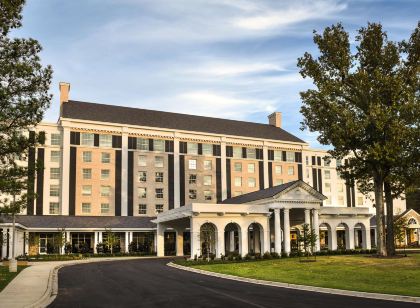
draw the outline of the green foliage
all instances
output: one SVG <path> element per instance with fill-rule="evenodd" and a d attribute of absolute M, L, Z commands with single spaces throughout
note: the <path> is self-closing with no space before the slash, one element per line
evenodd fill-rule
<path fill-rule="evenodd" d="M 304 255 L 308 256 L 311 254 L 314 254 L 314 250 L 318 237 L 314 229 L 310 229 L 310 225 L 306 223 L 302 225 L 302 230 L 298 234 L 297 238 L 298 246 L 298 252 L 301 253 L 303 248 Z"/>
<path fill-rule="evenodd" d="M 385 182 L 389 183 L 394 195 L 398 195 L 418 177 L 420 148 L 419 132 L 420 110 L 419 94 L 420 36 L 420 22 L 408 41 L 396 42 L 389 41 L 380 24 L 370 23 L 365 27 L 360 29 L 355 39 L 356 53 L 351 52 L 349 35 L 340 24 L 325 28 L 322 34 L 314 32 L 314 41 L 319 50 L 319 55 L 315 57 L 307 52 L 297 61 L 302 77 L 312 79 L 315 88 L 300 93 L 302 101 L 301 113 L 304 117 L 301 129 L 308 129 L 313 132 L 319 132 L 318 141 L 322 144 L 331 145 L 335 148 L 328 152 L 336 159 L 346 158 L 346 163 L 338 168 L 344 178 L 352 184 L 356 179 L 360 189 L 366 193 L 375 191 L 375 203 L 377 211 L 378 231 L 378 248 L 380 253 L 384 255 L 384 226 L 382 226 L 383 208 L 383 187 Z"/>
<path fill-rule="evenodd" d="M 406 217 L 398 215 L 394 219 L 394 225 L 393 223 L 394 230 L 394 241 L 397 242 L 401 243 L 405 243 L 406 232 L 408 227 L 408 221 Z"/>
<path fill-rule="evenodd" d="M 35 197 L 31 192 L 25 193 L 28 188 L 27 167 L 17 164 L 15 160 L 24 160 L 28 155 L 28 150 L 36 145 L 41 137 L 35 134 L 30 137 L 27 132 L 42 120 L 45 110 L 49 107 L 52 96 L 48 92 L 52 77 L 52 70 L 50 66 L 43 67 L 39 55 L 42 49 L 41 45 L 34 39 L 12 38 L 7 37 L 11 30 L 21 26 L 21 13 L 25 1 L 20 0 L 14 1 L 0 0 L 0 7 L 0 132 L 0 197 L 0 209 L 2 213 L 17 214 L 25 207 L 27 200 Z"/>

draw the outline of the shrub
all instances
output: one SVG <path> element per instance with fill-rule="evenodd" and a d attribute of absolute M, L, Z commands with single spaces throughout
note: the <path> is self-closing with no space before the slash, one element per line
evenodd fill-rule
<path fill-rule="evenodd" d="M 276 252 L 272 252 L 271 255 L 272 258 L 275 259 L 279 259 L 280 257 L 280 255 Z"/>
<path fill-rule="evenodd" d="M 263 256 L 263 259 L 272 259 L 272 257 L 270 253 L 271 252 L 266 251 Z"/>

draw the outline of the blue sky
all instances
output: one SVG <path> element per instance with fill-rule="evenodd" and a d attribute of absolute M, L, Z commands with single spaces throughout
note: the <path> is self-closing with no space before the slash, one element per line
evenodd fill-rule
<path fill-rule="evenodd" d="M 85 0 L 60 1 L 51 0 L 27 0 L 23 15 L 23 27 L 13 34 L 17 36 L 37 38 L 43 46 L 42 61 L 53 66 L 54 77 L 51 91 L 54 95 L 53 104 L 44 117 L 49 121 L 57 121 L 59 107 L 58 83 L 63 80 L 71 83 L 70 99 L 243 120 L 266 123 L 268 113 L 280 110 L 283 114 L 283 128 L 300 137 L 314 146 L 318 146 L 315 134 L 300 131 L 300 103 L 299 92 L 311 87 L 311 82 L 301 78 L 296 67 L 297 59 L 306 51 L 317 53 L 311 37 L 314 29 L 320 31 L 333 23 L 342 22 L 353 38 L 356 30 L 369 22 L 381 22 L 392 40 L 400 40 L 408 37 L 415 27 L 420 15 L 420 5 L 418 0 L 393 1 L 367 0 L 350 1 L 332 0 L 309 1 L 221 0 Z"/>

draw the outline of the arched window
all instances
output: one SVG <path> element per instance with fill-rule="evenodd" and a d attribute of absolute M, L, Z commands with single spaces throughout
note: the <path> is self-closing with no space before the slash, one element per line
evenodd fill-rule
<path fill-rule="evenodd" d="M 408 225 L 416 225 L 417 223 L 417 222 L 414 218 L 411 218 L 410 220 L 409 218 Z"/>

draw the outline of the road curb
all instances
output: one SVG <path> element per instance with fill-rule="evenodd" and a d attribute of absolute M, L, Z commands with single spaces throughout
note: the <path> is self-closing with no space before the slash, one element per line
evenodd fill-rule
<path fill-rule="evenodd" d="M 420 303 L 420 297 L 407 296 L 376 293 L 362 292 L 319 287 L 276 282 L 262 280 L 250 278 L 245 278 L 226 274 L 222 274 L 193 268 L 180 265 L 171 262 L 166 265 L 168 266 L 182 270 L 183 270 L 214 277 L 249 283 L 268 286 L 283 288 L 293 289 L 327 294 L 349 296 L 372 299 L 392 301 L 415 303 Z"/>
<path fill-rule="evenodd" d="M 58 265 L 52 267 L 49 274 L 47 288 L 42 296 L 35 302 L 25 307 L 26 308 L 41 308 L 46 307 L 54 301 L 58 294 L 58 273 L 61 268 L 69 266 L 99 262 L 120 261 L 126 260 L 124 261 L 143 259 L 153 259 L 159 257 L 123 257 L 119 258 L 111 257 L 109 258 L 96 258 L 80 260 L 72 261 L 63 261 L 67 263 L 56 264 Z"/>

